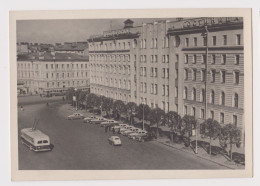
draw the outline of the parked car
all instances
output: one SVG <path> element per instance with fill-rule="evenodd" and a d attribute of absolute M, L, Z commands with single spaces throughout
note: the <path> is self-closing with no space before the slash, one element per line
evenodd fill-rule
<path fill-rule="evenodd" d="M 113 145 L 114 146 L 118 145 L 122 145 L 121 140 L 118 136 L 112 136 L 109 138 L 108 139 L 109 144 Z"/>
<path fill-rule="evenodd" d="M 123 127 L 120 127 L 120 132 L 122 135 L 122 131 L 123 132 L 130 129 L 131 128 L 133 128 L 133 126 L 127 125 Z"/>
<path fill-rule="evenodd" d="M 83 121 L 85 123 L 87 123 L 94 119 L 98 119 L 97 118 L 96 116 L 91 116 L 89 117 L 85 117 Z"/>
<path fill-rule="evenodd" d="M 101 124 L 99 123 L 104 122 L 108 119 L 102 117 L 98 117 L 95 119 L 93 119 L 89 122 L 92 124 Z"/>
<path fill-rule="evenodd" d="M 100 123 L 100 127 L 111 126 L 111 124 L 118 124 L 118 122 L 114 120 L 108 120 Z"/>
<path fill-rule="evenodd" d="M 129 135 L 127 136 L 131 139 L 136 139 L 136 137 L 143 136 L 147 135 L 147 131 L 145 131 L 140 129 L 134 133 L 127 134 Z"/>
<path fill-rule="evenodd" d="M 117 133 L 119 133 L 120 129 L 120 127 L 121 126 L 115 125 L 111 128 L 112 132 L 113 130 Z"/>
<path fill-rule="evenodd" d="M 135 139 L 140 142 L 148 141 L 152 140 L 155 136 L 151 134 L 153 133 L 148 133 L 146 134 L 141 134 L 137 136 L 136 137 Z"/>
<path fill-rule="evenodd" d="M 133 127 L 128 130 L 124 130 L 121 134 L 125 135 L 123 136 L 128 136 L 128 134 L 137 132 L 138 130 L 138 128 Z"/>
<path fill-rule="evenodd" d="M 73 113 L 73 114 L 68 116 L 67 119 L 70 120 L 78 119 L 82 119 L 85 117 L 80 113 Z"/>

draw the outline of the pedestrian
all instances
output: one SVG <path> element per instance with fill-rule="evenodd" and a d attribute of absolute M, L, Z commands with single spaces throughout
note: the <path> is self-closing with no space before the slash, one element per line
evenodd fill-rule
<path fill-rule="evenodd" d="M 113 134 L 115 134 L 115 130 L 114 126 L 112 130 Z"/>
<path fill-rule="evenodd" d="M 105 126 L 105 131 L 107 134 L 107 126 Z"/>
<path fill-rule="evenodd" d="M 120 134 L 120 128 L 118 128 L 118 134 Z"/>

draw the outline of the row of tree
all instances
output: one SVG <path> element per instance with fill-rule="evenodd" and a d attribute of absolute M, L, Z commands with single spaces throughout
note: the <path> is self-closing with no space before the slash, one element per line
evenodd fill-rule
<path fill-rule="evenodd" d="M 67 92 L 67 99 L 72 101 L 72 97 L 76 95 L 79 104 L 83 105 L 87 108 L 90 108 L 93 112 L 95 109 L 102 110 L 109 117 L 113 116 L 117 119 L 121 119 L 122 116 L 127 116 L 130 120 L 130 122 L 133 126 L 134 122 L 134 119 L 137 118 L 140 120 L 144 120 L 150 123 L 150 126 L 156 126 L 156 137 L 159 137 L 159 126 L 163 125 L 169 127 L 171 132 L 171 137 L 172 141 L 175 137 L 181 136 L 182 140 L 184 136 L 187 140 L 185 144 L 186 146 L 190 146 L 191 142 L 191 136 L 194 135 L 194 131 L 199 130 L 201 135 L 209 138 L 209 148 L 208 153 L 211 154 L 211 149 L 212 139 L 214 140 L 218 138 L 221 146 L 224 150 L 229 143 L 230 148 L 229 155 L 232 160 L 232 145 L 236 144 L 239 148 L 241 141 L 241 133 L 240 129 L 233 124 L 227 124 L 222 127 L 216 120 L 208 119 L 201 123 L 196 120 L 194 116 L 186 115 L 182 117 L 176 112 L 172 111 L 166 113 L 161 109 L 157 107 L 152 109 L 146 104 L 142 104 L 138 105 L 133 102 L 129 102 L 126 104 L 120 100 L 114 100 L 110 98 L 103 96 L 98 96 L 92 93 L 85 92 L 80 90 L 75 91 L 74 89 Z"/>

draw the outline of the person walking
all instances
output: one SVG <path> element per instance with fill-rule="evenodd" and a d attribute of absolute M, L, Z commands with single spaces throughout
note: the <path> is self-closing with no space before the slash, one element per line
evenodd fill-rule
<path fill-rule="evenodd" d="M 108 129 L 106 125 L 105 127 L 105 133 L 106 131 L 106 134 Z"/>
<path fill-rule="evenodd" d="M 114 126 L 112 130 L 113 134 L 115 134 L 115 130 Z"/>

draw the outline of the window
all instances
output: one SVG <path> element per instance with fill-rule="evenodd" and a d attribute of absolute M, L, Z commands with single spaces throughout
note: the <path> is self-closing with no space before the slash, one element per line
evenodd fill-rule
<path fill-rule="evenodd" d="M 214 53 L 212 56 L 212 64 L 215 64 L 216 62 L 216 57 Z"/>
<path fill-rule="evenodd" d="M 156 54 L 154 57 L 154 62 L 157 63 L 158 61 L 158 56 Z"/>
<path fill-rule="evenodd" d="M 215 102 L 215 93 L 212 89 L 210 96 L 210 100 L 213 105 Z"/>
<path fill-rule="evenodd" d="M 221 78 L 221 83 L 225 83 L 225 77 L 226 73 L 225 70 L 221 70 L 220 72 Z"/>
<path fill-rule="evenodd" d="M 224 121 L 224 113 L 221 112 L 220 115 L 220 123 L 222 123 L 223 125 Z"/>
<path fill-rule="evenodd" d="M 143 82 L 141 82 L 140 88 L 140 92 L 143 92 Z"/>
<path fill-rule="evenodd" d="M 158 69 L 156 68 L 154 68 L 154 77 L 157 77 L 158 75 Z"/>
<path fill-rule="evenodd" d="M 153 82 L 150 87 L 150 93 L 153 94 L 154 90 L 153 85 L 154 87 Z"/>
<path fill-rule="evenodd" d="M 210 111 L 210 116 L 213 121 L 214 119 L 214 111 Z"/>
<path fill-rule="evenodd" d="M 155 38 L 154 41 L 154 48 L 157 48 L 157 38 Z"/>
<path fill-rule="evenodd" d="M 166 68 L 166 77 L 168 80 L 169 76 L 169 68 Z"/>
<path fill-rule="evenodd" d="M 192 100 L 196 101 L 196 89 L 194 87 L 192 90 Z"/>
<path fill-rule="evenodd" d="M 152 54 L 150 57 L 150 61 L 152 64 L 154 60 L 154 56 Z"/>
<path fill-rule="evenodd" d="M 165 68 L 163 68 L 162 71 L 162 78 L 165 78 L 165 74 L 166 74 Z"/>
<path fill-rule="evenodd" d="M 143 74 L 145 78 L 146 76 L 146 67 L 143 68 L 144 72 Z"/>
<path fill-rule="evenodd" d="M 176 74 L 175 78 L 177 81 L 178 77 L 178 69 L 175 69 L 175 74 Z"/>
<path fill-rule="evenodd" d="M 185 38 L 185 46 L 188 47 L 189 47 L 189 38 Z"/>
<path fill-rule="evenodd" d="M 166 63 L 169 63 L 169 55 L 166 55 Z"/>
<path fill-rule="evenodd" d="M 165 103 L 166 102 L 162 101 L 162 108 L 165 112 Z"/>
<path fill-rule="evenodd" d="M 46 73 L 46 78 L 48 78 L 48 73 Z"/>
<path fill-rule="evenodd" d="M 205 81 L 206 71 L 207 70 L 203 69 L 201 71 L 201 81 Z"/>
<path fill-rule="evenodd" d="M 192 74 L 192 80 L 195 81 L 196 81 L 196 77 L 197 71 L 196 69 L 193 69 Z"/>
<path fill-rule="evenodd" d="M 178 54 L 174 55 L 176 56 L 176 62 L 179 62 L 179 55 Z"/>
<path fill-rule="evenodd" d="M 238 94 L 236 92 L 234 95 L 234 107 L 238 108 Z"/>
<path fill-rule="evenodd" d="M 166 85 L 166 96 L 169 96 L 169 85 Z"/>
<path fill-rule="evenodd" d="M 201 109 L 201 111 L 200 118 L 203 119 L 205 118 L 205 114 L 204 109 Z"/>
<path fill-rule="evenodd" d="M 192 114 L 195 118 L 196 112 L 196 111 L 195 107 L 192 107 Z"/>
<path fill-rule="evenodd" d="M 193 55 L 193 63 L 195 64 L 197 61 L 197 56 L 195 55 Z"/>
<path fill-rule="evenodd" d="M 239 84 L 239 73 L 240 72 L 236 71 L 234 73 L 234 82 L 235 84 Z"/>
<path fill-rule="evenodd" d="M 144 39 L 143 42 L 143 47 L 145 50 L 146 46 L 146 39 Z"/>
<path fill-rule="evenodd" d="M 211 82 L 215 82 L 215 77 L 216 71 L 215 70 L 211 70 Z"/>
<path fill-rule="evenodd" d="M 193 38 L 194 46 L 197 46 L 197 37 L 195 37 Z"/>
<path fill-rule="evenodd" d="M 157 84 L 154 84 L 154 94 L 157 95 L 158 89 Z"/>
<path fill-rule="evenodd" d="M 165 48 L 168 48 L 169 46 L 169 38 L 167 37 L 165 37 Z"/>
<path fill-rule="evenodd" d="M 207 37 L 203 37 L 203 46 L 207 46 Z"/>
<path fill-rule="evenodd" d="M 153 77 L 154 75 L 154 68 L 152 66 L 150 69 L 150 77 Z"/>
<path fill-rule="evenodd" d="M 185 63 L 188 63 L 188 55 L 186 55 L 184 56 L 185 60 Z"/>
<path fill-rule="evenodd" d="M 184 80 L 188 80 L 188 69 L 184 69 Z"/>
<path fill-rule="evenodd" d="M 225 93 L 223 92 L 221 92 L 220 99 L 220 105 L 225 105 Z"/>
<path fill-rule="evenodd" d="M 165 55 L 163 55 L 162 58 L 162 63 L 165 63 Z"/>
<path fill-rule="evenodd" d="M 239 34 L 237 35 L 236 36 L 236 43 L 237 45 L 241 45 L 241 35 Z"/>
<path fill-rule="evenodd" d="M 237 125 L 237 116 L 235 115 L 233 115 L 233 123 L 236 127 Z"/>
<path fill-rule="evenodd" d="M 213 46 L 216 46 L 216 36 L 213 36 L 212 38 L 212 42 Z"/>
<path fill-rule="evenodd" d="M 238 65 L 239 65 L 239 55 L 235 55 L 235 64 Z"/>
<path fill-rule="evenodd" d="M 223 45 L 227 45 L 227 35 L 223 35 L 222 39 L 223 41 Z"/>
<path fill-rule="evenodd" d="M 148 92 L 147 91 L 147 85 L 148 84 L 144 83 L 144 93 Z M 129 80 L 129 84 L 131 87 L 131 82 Z M 129 87 L 129 89 L 130 89 L 130 88 Z"/>
<path fill-rule="evenodd" d="M 186 99 L 187 99 L 187 96 L 188 92 L 187 87 L 184 87 L 184 93 L 183 98 Z"/>
<path fill-rule="evenodd" d="M 203 102 L 205 101 L 205 91 L 206 90 L 202 89 L 200 95 L 200 101 Z"/>
<path fill-rule="evenodd" d="M 178 97 L 178 87 L 176 85 L 175 90 L 175 97 Z"/>
<path fill-rule="evenodd" d="M 224 53 L 222 56 L 222 64 L 226 64 L 226 55 Z"/>
<path fill-rule="evenodd" d="M 187 106 L 185 104 L 184 109 L 184 115 L 187 115 Z"/>
<path fill-rule="evenodd" d="M 165 85 L 163 85 L 162 88 L 162 96 L 165 96 Z"/>
<path fill-rule="evenodd" d="M 48 69 L 48 64 L 46 64 L 46 69 Z"/>
<path fill-rule="evenodd" d="M 143 58 L 143 62 L 146 63 L 146 55 L 144 55 Z"/>
<path fill-rule="evenodd" d="M 206 55 L 202 55 L 202 62 L 204 65 L 207 61 L 205 60 L 207 60 Z"/>

